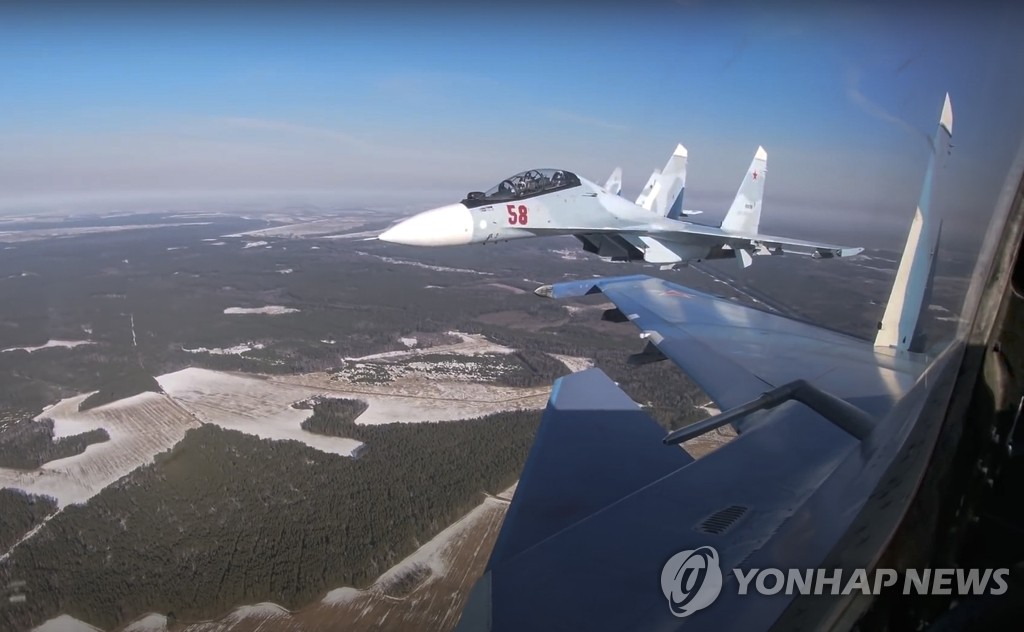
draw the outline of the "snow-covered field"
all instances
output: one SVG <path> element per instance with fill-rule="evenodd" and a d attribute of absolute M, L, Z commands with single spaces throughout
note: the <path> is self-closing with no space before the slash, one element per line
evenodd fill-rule
<path fill-rule="evenodd" d="M 299 312 L 300 310 L 283 306 L 269 305 L 258 308 L 248 308 L 234 307 L 226 308 L 223 313 L 230 315 L 261 314 L 274 315 L 279 315 Z"/>
<path fill-rule="evenodd" d="M 349 231 L 363 226 L 365 222 L 362 218 L 354 217 L 329 217 L 331 218 L 318 219 L 268 228 L 254 230 L 225 236 L 226 237 L 272 237 L 297 238 L 327 235 L 341 231 Z"/>
<path fill-rule="evenodd" d="M 99 629 L 75 618 L 68 615 L 60 615 L 32 629 L 32 632 L 101 632 Z"/>
<path fill-rule="evenodd" d="M 390 384 L 365 384 L 350 382 L 327 373 L 269 377 L 236 374 L 191 368 L 157 377 L 163 393 L 144 393 L 80 413 L 78 406 L 89 394 L 68 398 L 46 409 L 37 419 L 52 418 L 55 438 L 68 437 L 102 427 L 111 439 L 89 446 L 82 454 L 54 461 L 32 471 L 0 468 L 0 485 L 55 497 L 60 506 L 84 502 L 105 487 L 179 442 L 188 430 L 206 422 L 273 440 L 297 440 L 324 452 L 350 456 L 361 444 L 356 440 L 318 435 L 301 429 L 301 422 L 312 413 L 291 405 L 315 396 L 341 397 L 366 401 L 369 407 L 356 421 L 366 424 L 459 420 L 515 409 L 543 409 L 550 387 L 520 388 L 473 383 L 462 376 L 440 379 L 441 363 L 415 362 Z M 459 334 L 461 342 L 424 349 L 418 347 L 361 358 L 365 362 L 414 357 L 425 353 L 458 354 L 468 356 L 507 354 L 513 350 L 492 343 L 480 335 Z M 573 371 L 590 365 L 587 359 L 556 356 Z M 255 343 L 228 349 L 206 349 L 208 353 L 242 352 L 242 348 L 259 348 Z"/>
<path fill-rule="evenodd" d="M 63 227 L 56 225 L 52 228 L 44 228 L 8 231 L 0 232 L 0 242 L 19 242 L 46 239 L 71 237 L 85 235 L 172 227 L 210 225 L 212 222 L 179 222 L 173 223 L 136 224 L 126 225 L 77 227 Z"/>
<path fill-rule="evenodd" d="M 167 616 L 155 613 L 151 613 L 141 618 L 124 628 L 123 632 L 160 632 L 166 629 L 167 623 Z"/>
<path fill-rule="evenodd" d="M 15 347 L 3 349 L 2 352 L 7 352 L 19 350 L 27 351 L 31 353 L 39 350 L 58 347 L 63 348 L 72 348 L 83 345 L 95 344 L 93 342 L 80 340 L 60 340 L 54 339 L 48 341 L 43 345 L 31 347 Z"/>
<path fill-rule="evenodd" d="M 328 396 L 364 400 L 369 407 L 355 422 L 362 424 L 377 424 L 397 422 L 415 422 L 446 421 L 477 417 L 503 411 L 525 409 L 541 409 L 546 403 L 550 387 L 526 388 L 506 387 L 462 381 L 431 380 L 420 372 L 409 372 L 385 384 L 367 384 L 346 382 L 326 373 L 318 373 L 268 378 L 275 383 L 308 388 Z"/>
<path fill-rule="evenodd" d="M 492 342 L 480 334 L 468 334 L 460 332 L 450 331 L 449 334 L 459 337 L 461 342 L 424 348 L 420 347 L 403 350 L 386 352 L 353 358 L 343 358 L 350 362 L 363 362 L 377 360 L 388 360 L 426 354 L 455 354 L 469 356 L 487 354 L 504 354 L 513 353 L 513 349 Z M 406 344 L 404 338 L 399 340 Z"/>
<path fill-rule="evenodd" d="M 40 414 L 36 419 L 51 418 L 54 422 L 54 436 L 60 438 L 102 427 L 111 438 L 107 441 L 90 445 L 82 454 L 49 462 L 38 469 L 29 471 L 0 468 L 0 487 L 14 487 L 30 493 L 50 495 L 56 498 L 60 506 L 86 501 L 105 487 L 140 466 L 150 462 L 155 454 L 167 450 L 181 440 L 188 429 L 199 426 L 198 422 L 165 395 L 148 392 L 80 413 L 78 407 L 88 394 L 65 399 Z"/>
<path fill-rule="evenodd" d="M 593 359 L 589 358 L 563 355 L 550 353 L 549 355 L 563 363 L 567 369 L 573 372 L 577 372 L 585 370 L 592 367 L 594 363 Z"/>
<path fill-rule="evenodd" d="M 319 394 L 311 389 L 272 382 L 263 379 L 195 368 L 190 368 L 157 377 L 157 381 L 168 396 L 194 416 L 199 421 L 273 440 L 297 440 L 324 452 L 349 456 L 362 444 L 358 441 L 316 434 L 301 429 L 301 422 L 311 415 L 311 411 L 292 408 L 291 404 Z"/>

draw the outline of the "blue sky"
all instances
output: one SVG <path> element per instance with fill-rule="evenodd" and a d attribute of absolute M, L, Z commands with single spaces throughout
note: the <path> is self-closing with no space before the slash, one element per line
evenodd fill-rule
<path fill-rule="evenodd" d="M 974 10 L 940 2 L 887 8 L 885 3 L 723 3 L 667 2 L 502 5 L 447 4 L 424 8 L 383 3 L 332 5 L 132 5 L 44 10 L 37 5 L 0 8 L 0 212 L 67 210 L 144 200 L 147 207 L 216 199 L 218 204 L 257 198 L 287 205 L 311 199 L 336 208 L 366 201 L 433 204 L 472 189 L 486 189 L 503 176 L 535 166 L 561 166 L 600 182 L 616 164 L 625 168 L 625 192 L 634 194 L 679 141 L 691 149 L 687 204 L 715 216 L 728 203 L 758 143 L 770 152 L 764 219 L 819 224 L 872 221 L 904 227 L 917 194 L 942 96 L 949 90 L 957 117 L 945 204 L 953 222 L 974 228 L 990 213 L 1022 136 L 1024 48 L 1018 45 L 1022 11 L 993 4 Z"/>

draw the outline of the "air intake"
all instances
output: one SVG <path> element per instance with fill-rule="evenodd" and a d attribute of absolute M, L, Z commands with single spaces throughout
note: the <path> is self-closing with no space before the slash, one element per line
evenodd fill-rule
<path fill-rule="evenodd" d="M 726 532 L 743 516 L 747 513 L 748 508 L 744 506 L 733 505 L 720 510 L 716 512 L 707 518 L 697 526 L 697 530 L 707 534 L 720 535 Z"/>

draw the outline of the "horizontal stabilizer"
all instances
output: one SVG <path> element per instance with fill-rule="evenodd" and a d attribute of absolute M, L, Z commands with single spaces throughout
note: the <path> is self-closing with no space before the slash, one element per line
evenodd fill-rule
<path fill-rule="evenodd" d="M 693 457 L 678 449 L 667 450 L 660 442 L 666 432 L 643 411 L 599 369 L 588 369 L 559 379 L 556 383 L 488 565 L 492 567 L 583 519 L 599 509 L 691 462 Z"/>

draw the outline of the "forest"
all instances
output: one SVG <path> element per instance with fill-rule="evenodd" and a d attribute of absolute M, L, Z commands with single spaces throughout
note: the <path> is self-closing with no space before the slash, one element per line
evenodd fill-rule
<path fill-rule="evenodd" d="M 90 445 L 109 440 L 109 434 L 104 429 L 96 429 L 75 435 L 54 439 L 53 434 L 54 421 L 45 418 L 38 421 L 25 419 L 12 423 L 0 432 L 0 467 L 28 470 L 34 469 L 47 462 L 80 454 Z"/>
<path fill-rule="evenodd" d="M 0 551 L 5 552 L 16 542 L 57 508 L 56 500 L 48 496 L 35 495 L 27 494 L 19 490 L 3 488 L 0 492 Z"/>
<path fill-rule="evenodd" d="M 116 627 L 148 611 L 173 612 L 179 622 L 218 617 L 235 605 L 271 601 L 292 609 L 322 596 L 327 590 L 344 585 L 363 587 L 480 502 L 484 493 L 499 493 L 516 480 L 527 455 L 540 417 L 538 411 L 515 411 L 469 420 L 433 423 L 350 426 L 347 434 L 368 443 L 358 459 L 328 455 L 297 442 L 264 440 L 209 425 L 190 431 L 181 443 L 94 497 L 88 504 L 68 506 L 32 539 L 15 549 L 8 564 L 0 569 L 0 582 L 25 580 L 33 598 L 23 608 L 0 610 L 0 629 L 24 630 L 62 612 L 103 628 Z M 327 419 L 340 410 L 335 427 L 351 424 L 351 405 L 322 402 L 314 408 L 317 417 Z"/>
<path fill-rule="evenodd" d="M 79 405 L 79 410 L 84 411 L 148 391 L 153 392 L 161 392 L 159 385 L 154 377 L 136 368 L 129 368 L 125 373 L 111 380 L 105 384 L 97 391 L 82 401 Z"/>
<path fill-rule="evenodd" d="M 351 433 L 356 426 L 355 421 L 368 407 L 367 403 L 361 400 L 357 400 L 341 398 L 319 398 L 311 407 L 314 413 L 302 422 L 301 427 L 305 430 L 329 436 L 352 437 Z"/>

